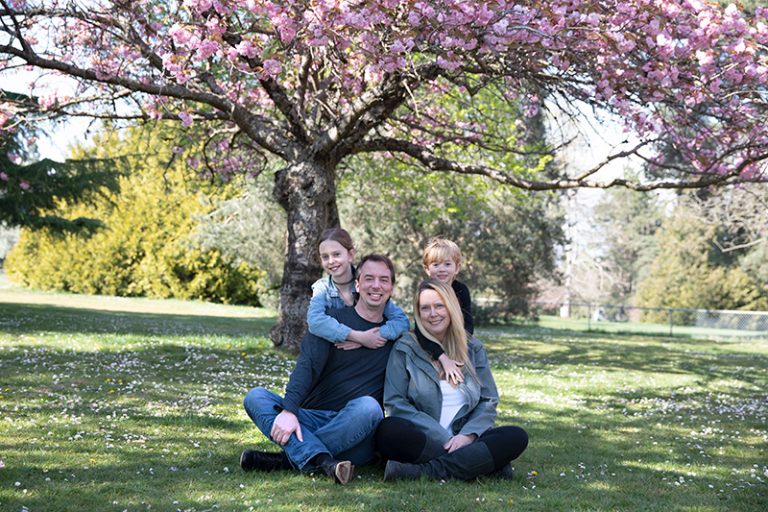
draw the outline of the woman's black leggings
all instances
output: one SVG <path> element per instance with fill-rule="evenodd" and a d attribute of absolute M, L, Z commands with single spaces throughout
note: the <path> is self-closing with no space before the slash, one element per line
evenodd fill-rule
<path fill-rule="evenodd" d="M 447 453 L 436 441 L 428 439 L 426 433 L 410 421 L 402 418 L 394 417 L 387 417 L 380 422 L 376 434 L 376 444 L 379 452 L 384 459 L 408 463 L 417 462 L 423 462 L 441 455 Z M 495 469 L 501 468 L 521 455 L 528 445 L 528 436 L 525 430 L 516 426 L 504 426 L 489 429 L 474 442 L 482 442 L 486 444 L 493 457 Z"/>

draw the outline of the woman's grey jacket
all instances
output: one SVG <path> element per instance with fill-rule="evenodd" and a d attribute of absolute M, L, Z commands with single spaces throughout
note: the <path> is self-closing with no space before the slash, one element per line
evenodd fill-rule
<path fill-rule="evenodd" d="M 443 444 L 456 434 L 475 434 L 479 436 L 492 426 L 496 417 L 496 407 L 498 403 L 498 393 L 489 366 L 487 355 L 480 341 L 470 335 L 468 342 L 468 356 L 475 369 L 476 378 L 467 368 L 463 368 L 464 382 L 459 385 L 459 389 L 467 399 L 467 403 L 460 409 L 451 425 L 452 434 L 448 433 L 439 423 L 442 406 L 442 394 L 440 388 L 438 372 L 431 362 L 430 357 L 421 347 L 413 334 L 408 332 L 397 341 L 391 353 L 387 367 L 384 391 L 384 402 L 386 415 L 405 418 L 425 430 L 429 437 Z"/>

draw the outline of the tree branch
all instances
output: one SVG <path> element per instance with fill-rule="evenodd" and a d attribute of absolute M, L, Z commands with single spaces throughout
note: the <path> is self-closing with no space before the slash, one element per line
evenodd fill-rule
<path fill-rule="evenodd" d="M 416 90 L 421 83 L 431 81 L 441 74 L 441 69 L 435 64 L 428 64 L 421 67 L 412 75 L 393 74 L 383 80 L 379 86 L 363 94 L 352 106 L 346 114 L 341 117 L 334 127 L 327 130 L 313 145 L 313 151 L 319 153 L 332 151 L 336 154 L 335 159 L 340 160 L 345 156 L 354 152 L 354 146 L 374 128 L 390 118 L 395 109 L 399 107 L 408 96 L 410 91 Z"/>
<path fill-rule="evenodd" d="M 577 181 L 582 181 L 598 172 L 613 161 L 631 156 L 635 156 L 639 155 L 639 150 L 654 141 L 646 140 L 639 143 L 632 148 L 627 150 L 614 153 L 608 156 L 602 161 L 591 168 L 584 171 L 580 174 L 571 179 Z"/>
<path fill-rule="evenodd" d="M 761 244 L 766 242 L 766 238 L 762 238 L 741 244 L 724 246 L 716 238 L 711 240 L 712 242 L 722 253 L 726 254 L 732 252 L 750 248 Z"/>
<path fill-rule="evenodd" d="M 0 45 L 0 54 L 5 53 L 21 59 L 29 65 L 44 69 L 55 70 L 82 80 L 125 88 L 129 91 L 157 96 L 164 96 L 182 100 L 189 100 L 208 105 L 224 113 L 260 145 L 273 153 L 289 159 L 294 158 L 301 153 L 300 148 L 290 140 L 283 131 L 272 126 L 271 121 L 248 111 L 241 106 L 215 94 L 191 90 L 177 84 L 159 84 L 137 80 L 119 76 L 105 76 L 93 70 L 81 68 L 76 65 L 42 57 L 36 54 L 33 50 L 25 51 L 9 45 Z"/>
<path fill-rule="evenodd" d="M 301 63 L 299 69 L 298 80 L 298 86 L 294 95 L 294 101 L 295 101 L 299 112 L 304 112 L 305 107 L 305 103 L 309 73 L 312 63 L 312 58 L 311 53 L 307 50 L 301 55 Z"/>
<path fill-rule="evenodd" d="M 308 143 L 308 136 L 296 106 L 291 100 L 289 96 L 276 80 L 270 77 L 266 78 L 258 77 L 259 82 L 267 93 L 274 104 L 283 115 L 287 121 L 289 131 L 296 137 L 299 142 L 304 143 Z M 259 60 L 240 55 L 240 59 L 247 64 L 254 72 L 263 68 L 263 63 Z M 223 39 L 234 48 L 244 39 L 238 34 L 229 32 L 223 35 Z"/>
<path fill-rule="evenodd" d="M 638 191 L 647 191 L 663 189 L 697 189 L 726 184 L 740 180 L 739 175 L 748 166 L 768 159 L 768 151 L 752 158 L 743 161 L 730 172 L 719 175 L 699 175 L 696 180 L 678 181 L 658 181 L 642 183 L 620 178 L 604 181 L 594 181 L 586 179 L 619 156 L 611 155 L 596 168 L 574 178 L 566 178 L 543 181 L 523 178 L 509 174 L 503 170 L 495 169 L 483 165 L 462 163 L 437 156 L 428 148 L 403 140 L 383 137 L 362 142 L 355 149 L 354 153 L 379 152 L 389 152 L 402 153 L 416 160 L 429 170 L 441 172 L 454 172 L 463 174 L 484 176 L 504 184 L 527 190 L 538 191 L 580 188 L 600 188 L 623 187 Z M 759 182 L 768 182 L 768 176 L 761 176 L 752 181 Z"/>

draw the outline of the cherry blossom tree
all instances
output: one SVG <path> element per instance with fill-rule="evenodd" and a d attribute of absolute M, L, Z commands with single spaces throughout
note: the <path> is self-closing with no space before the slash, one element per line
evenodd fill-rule
<path fill-rule="evenodd" d="M 0 68 L 10 73 L 21 66 L 65 75 L 79 82 L 76 95 L 66 97 L 53 90 L 38 93 L 40 105 L 55 114 L 123 119 L 172 119 L 186 126 L 205 123 L 210 140 L 206 165 L 227 177 L 234 171 L 258 173 L 267 158 L 284 162 L 274 176 L 274 196 L 287 212 L 287 251 L 281 291 L 281 317 L 272 337 L 276 344 L 296 349 L 303 326 L 310 283 L 321 273 L 314 249 L 321 229 L 337 223 L 336 174 L 338 167 L 363 152 L 407 160 L 427 171 L 469 173 L 528 190 L 622 186 L 638 190 L 697 187 L 765 178 L 768 140 L 766 99 L 768 25 L 765 7 L 748 16 L 733 5 L 723 8 L 703 0 L 117 0 L 0 0 Z M 553 174 L 540 163 L 558 147 L 534 146 L 526 135 L 526 117 L 553 107 L 573 115 L 597 108 L 617 115 L 637 143 L 618 150 L 590 169 Z M 600 171 L 607 163 L 631 155 L 667 169 L 655 179 L 600 178 Z M 672 147 L 678 156 L 673 164 L 662 159 L 658 149 Z"/>

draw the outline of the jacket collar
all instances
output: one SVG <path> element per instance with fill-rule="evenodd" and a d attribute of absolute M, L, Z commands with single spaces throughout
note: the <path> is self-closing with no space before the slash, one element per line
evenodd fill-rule
<path fill-rule="evenodd" d="M 439 374 L 431 362 L 431 357 L 420 345 L 413 332 L 406 332 L 399 340 L 393 349 L 411 355 L 414 363 L 419 367 L 433 380 L 439 385 Z"/>
<path fill-rule="evenodd" d="M 327 275 L 327 286 L 329 295 L 333 297 L 340 297 L 340 294 L 338 288 L 333 280 L 331 275 Z M 356 305 L 358 298 L 358 294 L 356 286 L 353 293 L 354 302 Z M 353 265 L 351 265 L 352 273 L 354 282 L 356 275 L 356 267 Z"/>

